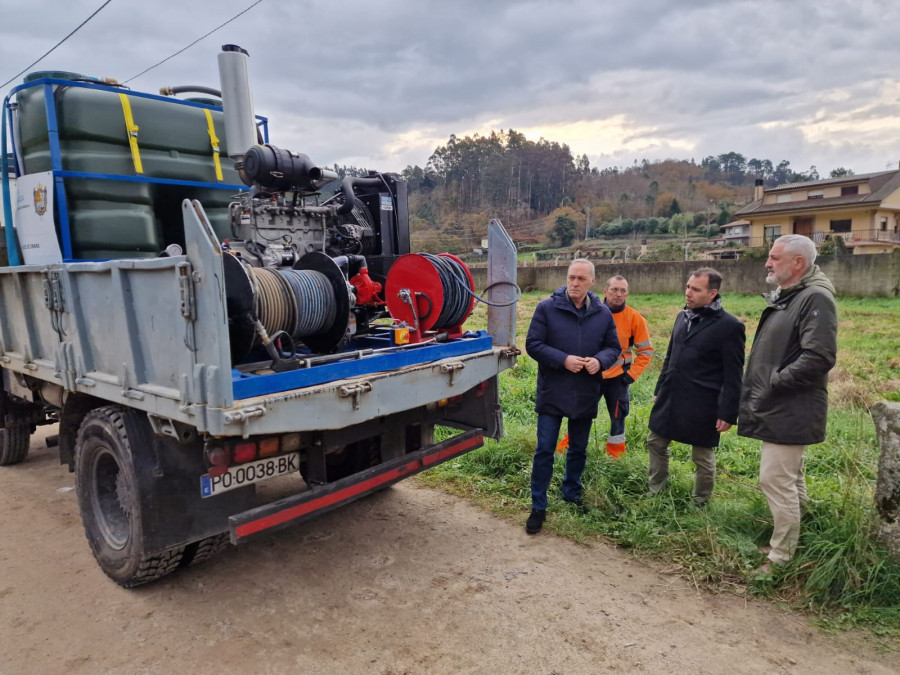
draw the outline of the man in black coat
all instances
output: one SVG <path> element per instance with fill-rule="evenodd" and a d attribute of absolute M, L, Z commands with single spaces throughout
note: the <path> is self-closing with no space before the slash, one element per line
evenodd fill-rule
<path fill-rule="evenodd" d="M 526 351 L 538 364 L 537 390 L 535 410 L 538 414 L 537 429 L 537 445 L 533 461 L 531 482 L 532 508 L 525 530 L 531 535 L 539 532 L 545 519 L 547 504 L 547 490 L 552 477 L 554 456 L 563 417 L 568 418 L 568 446 L 565 477 L 562 486 L 562 498 L 583 508 L 581 476 L 585 467 L 587 445 L 593 420 L 596 416 L 603 386 L 602 371 L 610 367 L 618 358 L 621 349 L 611 311 L 589 290 L 595 278 L 593 263 L 584 259 L 576 259 L 569 265 L 566 286 L 560 288 L 538 305 L 532 318 L 526 340 Z"/>
<path fill-rule="evenodd" d="M 692 273 L 686 285 L 685 308 L 676 319 L 662 370 L 658 379 L 649 424 L 647 444 L 649 455 L 649 490 L 656 494 L 665 488 L 669 472 L 669 445 L 672 440 L 692 446 L 692 459 L 696 467 L 696 476 L 693 498 L 698 507 L 705 505 L 712 495 L 715 476 L 715 448 L 719 442 L 719 435 L 737 422 L 745 347 L 745 328 L 743 323 L 722 309 L 719 292 L 722 276 L 712 268 L 701 268 Z"/>

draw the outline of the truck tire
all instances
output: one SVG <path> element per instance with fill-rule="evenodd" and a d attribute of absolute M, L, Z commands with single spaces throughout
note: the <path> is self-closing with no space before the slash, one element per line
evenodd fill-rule
<path fill-rule="evenodd" d="M 181 562 L 181 567 L 194 566 L 202 563 L 208 560 L 226 548 L 231 544 L 230 533 L 225 532 L 202 539 L 186 546 Z"/>
<path fill-rule="evenodd" d="M 89 412 L 80 425 L 76 441 L 75 474 L 77 494 L 85 533 L 95 558 L 105 574 L 121 586 L 129 588 L 161 578 L 179 567 L 184 549 L 183 545 L 152 555 L 145 554 L 144 547 L 140 484 L 135 472 L 133 449 L 152 445 L 152 431 L 145 414 L 118 406 L 105 406 Z"/>
<path fill-rule="evenodd" d="M 19 424 L 12 427 L 0 429 L 0 466 L 4 466 L 13 465 L 22 462 L 26 457 L 29 451 L 31 431 L 32 427 L 28 424 Z"/>
<path fill-rule="evenodd" d="M 377 465 L 381 460 L 379 443 L 377 438 L 370 438 L 346 445 L 340 452 L 326 456 L 328 483 L 333 482 Z"/>

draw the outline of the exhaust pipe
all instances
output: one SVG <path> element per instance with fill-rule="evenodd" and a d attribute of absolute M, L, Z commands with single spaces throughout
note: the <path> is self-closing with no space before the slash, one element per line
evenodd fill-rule
<path fill-rule="evenodd" d="M 250 148 L 257 144 L 257 131 L 248 70 L 248 52 L 237 45 L 225 44 L 218 56 L 218 63 L 222 102 L 225 121 L 225 140 L 228 156 L 234 160 L 238 169 L 242 168 L 244 156 Z"/>

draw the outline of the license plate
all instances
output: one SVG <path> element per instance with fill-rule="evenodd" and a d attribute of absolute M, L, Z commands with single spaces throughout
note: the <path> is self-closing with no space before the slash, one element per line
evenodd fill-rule
<path fill-rule="evenodd" d="M 228 471 L 220 475 L 215 476 L 205 475 L 201 476 L 201 497 L 211 497 L 235 489 L 259 482 L 266 479 L 285 474 L 299 471 L 299 452 L 262 459 L 240 465 L 229 467 Z"/>

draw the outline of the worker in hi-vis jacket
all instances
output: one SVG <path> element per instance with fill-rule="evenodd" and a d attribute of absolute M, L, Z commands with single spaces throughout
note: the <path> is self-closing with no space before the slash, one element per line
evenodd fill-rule
<path fill-rule="evenodd" d="M 605 303 L 612 312 L 622 350 L 620 356 L 612 366 L 603 372 L 604 384 L 604 396 L 611 421 L 609 435 L 606 448 L 609 455 L 615 458 L 624 454 L 626 449 L 625 434 L 625 419 L 628 415 L 630 398 L 629 389 L 630 385 L 639 378 L 651 360 L 654 350 L 650 340 L 647 322 L 641 314 L 625 303 L 629 293 L 628 281 L 622 275 L 615 275 L 608 280 L 604 291 Z"/>

